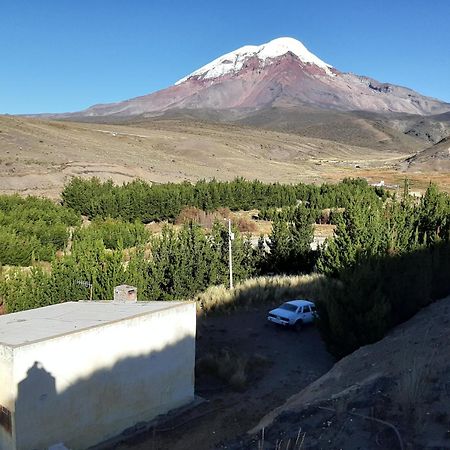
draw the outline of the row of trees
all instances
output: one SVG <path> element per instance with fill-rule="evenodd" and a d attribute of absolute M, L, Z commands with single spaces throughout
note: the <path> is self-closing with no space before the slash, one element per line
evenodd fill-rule
<path fill-rule="evenodd" d="M 356 197 L 381 198 L 387 195 L 385 191 L 370 187 L 365 180 L 346 180 L 338 184 L 325 184 L 321 186 L 303 184 L 285 185 L 277 183 L 265 184 L 259 181 L 249 181 L 239 178 L 231 182 L 211 181 L 200 181 L 194 184 L 185 182 L 180 184 L 171 183 L 151 185 L 142 181 L 136 181 L 120 186 L 114 185 L 112 181 L 102 182 L 96 178 L 88 179 L 74 178 L 64 189 L 62 194 L 64 205 L 90 218 L 101 217 L 119 218 L 133 222 L 137 220 L 146 223 L 153 221 L 174 220 L 185 206 L 193 206 L 206 211 L 211 211 L 226 207 L 235 210 L 263 209 L 268 214 L 275 208 L 294 206 L 300 201 L 315 210 L 333 207 L 344 207 Z"/>

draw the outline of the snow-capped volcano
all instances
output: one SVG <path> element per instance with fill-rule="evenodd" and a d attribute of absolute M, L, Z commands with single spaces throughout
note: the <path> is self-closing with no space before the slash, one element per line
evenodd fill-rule
<path fill-rule="evenodd" d="M 275 59 L 290 52 L 297 57 L 304 63 L 316 65 L 321 68 L 329 75 L 333 76 L 332 66 L 326 63 L 312 53 L 298 40 L 288 37 L 281 37 L 273 40 L 265 44 L 259 46 L 249 45 L 245 46 L 226 54 L 216 59 L 176 82 L 175 85 L 180 84 L 191 78 L 204 79 L 209 79 L 218 78 L 228 74 L 236 74 L 242 69 L 249 59 L 256 58 L 260 61 L 262 67 L 274 62 Z"/>
<path fill-rule="evenodd" d="M 424 115 L 439 114 L 450 110 L 450 104 L 417 93 L 410 89 L 388 83 L 382 83 L 370 78 L 340 71 L 323 61 L 312 53 L 298 40 L 286 36 L 258 46 L 248 45 L 226 54 L 216 59 L 178 81 L 175 85 L 160 91 L 114 104 L 96 105 L 77 113 L 64 115 L 64 117 L 127 117 L 139 115 L 150 116 L 162 115 L 167 112 L 192 110 L 203 111 L 216 111 L 219 117 L 227 114 L 231 111 L 237 112 L 240 116 L 266 108 L 309 108 L 330 109 L 344 111 L 368 111 L 382 113 L 395 112 Z"/>

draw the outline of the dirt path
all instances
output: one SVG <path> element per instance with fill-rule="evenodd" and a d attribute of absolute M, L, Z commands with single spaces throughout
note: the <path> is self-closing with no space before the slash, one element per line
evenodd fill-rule
<path fill-rule="evenodd" d="M 317 330 L 313 327 L 306 328 L 299 333 L 289 330 L 281 329 L 265 322 L 267 307 L 254 311 L 241 311 L 226 315 L 202 318 L 198 321 L 197 352 L 197 360 L 223 349 L 241 357 L 255 358 L 266 363 L 251 372 L 247 385 L 241 393 L 233 390 L 229 385 L 210 375 L 199 375 L 196 381 L 196 393 L 207 401 L 192 411 L 172 422 L 161 425 L 158 430 L 134 438 L 114 448 L 117 450 L 134 449 L 169 449 L 173 450 L 190 449 L 194 450 L 211 449 L 232 438 L 245 432 L 257 423 L 263 415 L 283 403 L 286 399 L 312 382 L 328 371 L 333 364 L 333 358 L 327 353 Z"/>

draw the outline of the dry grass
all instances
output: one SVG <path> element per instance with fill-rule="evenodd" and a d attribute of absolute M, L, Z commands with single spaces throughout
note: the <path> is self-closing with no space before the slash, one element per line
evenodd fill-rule
<path fill-rule="evenodd" d="M 227 208 L 219 208 L 218 210 L 211 212 L 206 212 L 198 208 L 191 206 L 184 208 L 174 222 L 179 225 L 191 222 L 192 221 L 199 224 L 207 230 L 212 228 L 215 222 L 219 221 L 220 222 L 224 219 L 230 219 L 240 232 L 251 233 L 255 233 L 258 229 L 256 223 L 248 215 L 241 213 L 233 213 Z"/>
<path fill-rule="evenodd" d="M 436 357 L 436 349 L 430 353 L 424 343 L 420 348 L 414 347 L 412 351 L 402 353 L 402 362 L 400 375 L 397 382 L 396 399 L 396 403 L 401 410 L 406 420 L 416 422 L 416 424 L 421 422 L 423 418 L 427 392 L 430 386 L 430 379 L 433 375 L 433 363 Z M 428 339 L 428 335 L 431 329 L 428 329 L 421 340 L 425 343 Z"/>
<path fill-rule="evenodd" d="M 180 225 L 185 224 L 190 222 L 194 222 L 198 224 L 207 229 L 211 229 L 216 221 L 221 221 L 225 218 L 229 217 L 231 213 L 229 209 L 225 208 L 220 208 L 222 209 L 217 211 L 211 212 L 207 212 L 193 206 L 189 206 L 182 209 L 182 210 L 175 220 L 175 224 Z"/>
<path fill-rule="evenodd" d="M 417 359 L 418 358 L 414 358 L 408 361 L 408 365 L 405 369 L 398 381 L 397 400 L 399 406 L 407 416 L 413 416 L 416 408 L 420 404 L 423 399 L 423 395 L 426 379 L 428 374 L 428 370 L 424 362 Z"/>
<path fill-rule="evenodd" d="M 240 391 L 244 390 L 247 386 L 250 380 L 260 369 L 269 365 L 270 361 L 263 356 L 256 354 L 251 356 L 238 354 L 232 350 L 226 349 L 222 349 L 216 352 L 207 354 L 196 361 L 196 376 L 205 375 L 211 375 L 217 377 L 235 390 Z"/>
<path fill-rule="evenodd" d="M 281 438 L 277 439 L 275 443 L 274 450 L 302 450 L 304 447 L 306 432 L 302 432 L 302 428 L 300 427 L 297 433 L 296 437 L 287 438 L 283 439 Z M 261 435 L 258 441 L 257 446 L 257 450 L 262 450 L 266 449 L 265 432 L 264 427 L 261 431 Z"/>
<path fill-rule="evenodd" d="M 361 169 L 355 170 L 349 169 L 338 171 L 329 170 L 324 179 L 330 182 L 337 182 L 345 178 L 345 171 L 348 177 L 358 177 L 366 179 L 370 184 L 384 180 L 386 184 L 395 185 L 399 185 L 397 192 L 402 194 L 404 180 L 407 179 L 410 181 L 410 190 L 424 193 L 430 182 L 437 184 L 444 192 L 450 192 L 450 177 L 447 171 L 440 173 L 436 171 L 422 172 L 405 172 L 389 168 L 379 168 Z"/>
<path fill-rule="evenodd" d="M 36 261 L 30 266 L 18 266 L 6 265 L 0 266 L 0 275 L 7 277 L 10 273 L 19 271 L 26 273 L 31 273 L 32 268 L 41 268 L 44 272 L 50 273 L 52 265 L 51 262 L 45 261 Z"/>
<path fill-rule="evenodd" d="M 237 227 L 240 232 L 249 233 L 254 233 L 258 231 L 258 228 L 255 222 L 255 221 L 252 220 L 245 217 L 239 217 L 236 221 L 235 223 Z"/>
<path fill-rule="evenodd" d="M 333 237 L 335 229 L 336 229 L 336 225 L 326 224 L 314 224 L 314 236 L 320 237 L 324 237 L 328 238 L 329 237 Z"/>
<path fill-rule="evenodd" d="M 241 307 L 249 307 L 264 304 L 270 304 L 298 297 L 304 297 L 313 300 L 325 299 L 329 291 L 330 282 L 326 277 L 319 275 L 302 275 L 300 276 L 268 276 L 249 279 L 237 284 L 233 290 L 230 290 L 223 285 L 210 287 L 204 292 L 196 296 L 197 306 L 199 312 L 208 313 L 218 311 L 232 310 Z"/>
<path fill-rule="evenodd" d="M 250 223 L 251 230 L 247 230 L 252 233 L 253 236 L 268 235 L 272 232 L 272 222 L 267 220 L 261 220 L 258 218 L 259 214 L 259 210 L 257 209 L 247 211 L 241 211 L 233 212 L 232 220 L 233 220 L 237 223 Z M 241 232 L 242 231 L 248 231 L 243 229 L 239 228 Z"/>

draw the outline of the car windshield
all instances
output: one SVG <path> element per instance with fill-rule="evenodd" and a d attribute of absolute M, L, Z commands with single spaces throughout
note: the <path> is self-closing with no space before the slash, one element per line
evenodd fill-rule
<path fill-rule="evenodd" d="M 297 310 L 297 306 L 294 305 L 289 303 L 285 303 L 279 307 L 282 309 L 290 311 L 295 311 Z"/>

